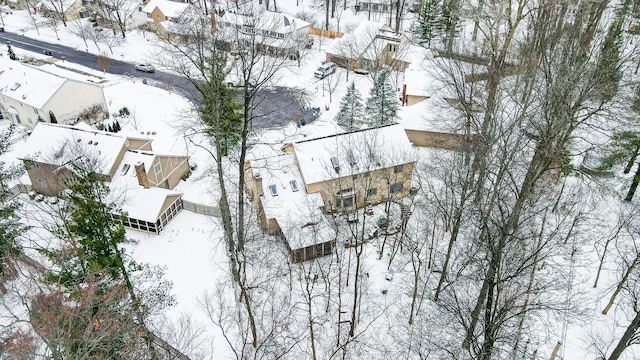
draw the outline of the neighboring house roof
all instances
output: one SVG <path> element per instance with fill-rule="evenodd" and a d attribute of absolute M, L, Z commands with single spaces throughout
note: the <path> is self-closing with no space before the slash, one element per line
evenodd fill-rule
<path fill-rule="evenodd" d="M 402 126 L 399 123 L 380 127 L 333 135 L 315 139 L 304 140 L 293 144 L 294 149 L 300 172 L 307 185 L 346 176 L 408 163 L 416 161 L 412 146 Z M 335 171 L 334 164 L 339 165 L 339 171 Z"/>
<path fill-rule="evenodd" d="M 258 174 L 262 180 L 262 190 L 264 195 L 261 199 L 262 206 L 267 219 L 276 219 L 284 236 L 292 249 L 297 249 L 325 242 L 335 238 L 335 234 L 331 234 L 332 227 L 328 226 L 327 220 L 320 209 L 324 204 L 319 192 L 310 194 L 306 192 L 303 180 L 296 164 L 294 155 L 290 153 L 284 153 L 266 158 L 251 160 L 251 164 L 254 174 Z M 271 187 L 275 187 L 275 193 L 272 193 Z"/>
<path fill-rule="evenodd" d="M 262 12 L 259 16 L 244 15 L 226 11 L 222 17 L 217 21 L 238 25 L 251 25 L 260 30 L 268 30 L 284 34 L 290 33 L 310 26 L 310 23 L 298 18 L 278 12 L 266 11 Z"/>
<path fill-rule="evenodd" d="M 143 12 L 148 13 L 152 13 L 156 7 L 167 17 L 172 18 L 179 18 L 191 4 L 165 0 L 152 0 L 143 8 Z"/>
<path fill-rule="evenodd" d="M 425 48 L 424 47 L 409 43 L 403 46 L 396 52 L 394 54 L 392 58 L 397 61 L 401 61 L 412 64 L 420 64 L 426 60 L 430 60 L 435 58 L 436 54 L 433 50 Z"/>
<path fill-rule="evenodd" d="M 374 60 L 380 55 L 380 51 L 385 47 L 387 43 L 392 42 L 396 43 L 400 41 L 399 35 L 392 30 L 388 25 L 370 21 L 362 21 L 352 33 L 345 34 L 343 37 L 336 39 L 327 50 L 327 53 L 345 56 L 353 59 L 364 58 Z"/>
<path fill-rule="evenodd" d="M 81 0 L 45 0 L 41 2 L 42 6 L 52 11 L 59 11 L 60 9 L 61 3 L 62 5 L 62 11 L 63 13 L 80 1 Z"/>
<path fill-rule="evenodd" d="M 53 124 L 40 122 L 34 128 L 25 145 L 26 150 L 22 158 L 53 165 L 63 166 L 77 160 L 89 158 L 97 161 L 95 172 L 104 175 L 112 175 L 108 172 L 113 168 L 120 152 L 125 145 L 127 138 L 113 133 L 59 124 Z"/>
<path fill-rule="evenodd" d="M 41 109 L 67 80 L 65 78 L 41 71 L 15 61 L 2 61 L 2 66 L 4 70 L 0 73 L 0 94 L 13 99 L 24 104 L 32 106 Z"/>
<path fill-rule="evenodd" d="M 406 69 L 404 75 L 404 85 L 406 85 L 406 94 L 412 96 L 420 96 L 427 97 L 438 96 L 442 98 L 449 97 L 455 98 L 457 97 L 451 85 L 448 85 L 445 80 L 447 75 L 442 68 L 447 65 L 442 63 L 448 60 L 441 58 L 436 58 L 431 60 L 412 63 Z"/>

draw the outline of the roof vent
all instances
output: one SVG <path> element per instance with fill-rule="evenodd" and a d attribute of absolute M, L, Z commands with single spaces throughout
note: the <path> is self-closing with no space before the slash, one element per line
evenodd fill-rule
<path fill-rule="evenodd" d="M 96 140 L 94 143 L 94 146 L 97 146 L 98 144 L 98 143 Z"/>
<path fill-rule="evenodd" d="M 82 140 L 83 139 L 77 139 L 77 141 L 79 144 Z"/>
<path fill-rule="evenodd" d="M 92 145 L 93 143 L 92 139 L 91 141 L 90 139 L 88 142 L 89 145 Z"/>
<path fill-rule="evenodd" d="M 10 88 L 10 90 L 14 91 L 21 86 L 21 84 L 17 82 L 13 84 Z"/>

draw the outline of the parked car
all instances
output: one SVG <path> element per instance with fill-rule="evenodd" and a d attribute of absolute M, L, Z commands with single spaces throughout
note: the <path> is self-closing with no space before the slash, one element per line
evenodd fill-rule
<path fill-rule="evenodd" d="M 314 76 L 321 79 L 335 72 L 336 70 L 337 65 L 335 63 L 331 62 L 327 62 L 325 63 L 319 67 L 317 69 L 314 73 Z"/>
<path fill-rule="evenodd" d="M 155 68 L 152 64 L 146 63 L 135 64 L 135 69 L 138 71 L 142 71 L 144 72 L 151 73 L 155 72 Z"/>
<path fill-rule="evenodd" d="M 368 75 L 369 73 L 369 71 L 365 69 L 359 68 L 353 69 L 354 73 L 362 75 Z"/>

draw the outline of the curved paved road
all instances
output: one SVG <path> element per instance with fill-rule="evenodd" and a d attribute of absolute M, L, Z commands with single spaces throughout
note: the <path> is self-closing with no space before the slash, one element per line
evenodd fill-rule
<path fill-rule="evenodd" d="M 307 122 L 314 121 L 320 109 L 311 109 L 307 106 L 305 97 L 292 89 L 278 87 L 259 92 L 259 104 L 254 112 L 255 118 L 252 126 L 265 128 L 281 126 L 304 117 Z M 101 71 L 97 63 L 97 56 L 87 52 L 79 51 L 67 46 L 45 42 L 9 32 L 0 32 L 0 52 L 7 52 L 2 47 L 8 41 L 15 47 L 38 53 L 49 49 L 54 57 L 60 59 L 64 56 L 65 61 L 80 64 L 89 68 Z M 173 88 L 179 90 L 186 98 L 195 99 L 200 96 L 193 86 L 183 77 L 160 71 L 153 73 L 143 73 L 135 70 L 134 64 L 111 58 L 107 72 L 111 74 L 143 77 L 164 84 L 170 84 Z"/>
<path fill-rule="evenodd" d="M 66 61 L 76 63 L 97 70 L 101 71 L 97 63 L 97 55 L 77 50 L 63 45 L 47 43 L 39 40 L 8 32 L 0 32 L 0 41 L 2 41 L 1 47 L 8 41 L 15 47 L 38 53 L 42 53 L 43 50 L 49 50 L 55 58 L 61 59 L 63 55 Z M 133 64 L 111 58 L 110 64 L 107 70 L 108 73 L 120 75 L 132 75 L 134 74 L 164 83 L 168 83 L 179 90 L 186 96 L 192 99 L 196 98 L 197 93 L 187 80 L 179 76 L 164 72 L 146 73 L 136 72 Z"/>

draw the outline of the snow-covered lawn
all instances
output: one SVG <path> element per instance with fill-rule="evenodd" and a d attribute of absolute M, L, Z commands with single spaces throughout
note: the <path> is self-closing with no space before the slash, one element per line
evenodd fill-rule
<path fill-rule="evenodd" d="M 201 302 L 206 294 L 218 291 L 217 285 L 228 278 L 227 255 L 221 240 L 221 227 L 218 218 L 182 211 L 158 236 L 127 230 L 127 237 L 134 241 L 127 245 L 127 250 L 140 262 L 166 267 L 166 279 L 173 283 L 173 292 L 177 298 L 176 306 L 168 310 L 165 319 L 158 319 L 158 327 L 165 329 L 174 325 L 184 316 L 190 316 L 208 337 L 206 348 L 216 349 L 215 358 L 231 357 L 218 329 L 210 320 Z M 184 140 L 180 127 L 192 114 L 192 108 L 187 99 L 167 89 L 143 84 L 140 78 L 114 76 L 66 63 L 70 67 L 75 67 L 106 78 L 104 90 L 111 114 L 126 106 L 133 115 L 121 124 L 125 134 L 152 137 L 154 150 L 160 153 L 177 153 L 189 155 L 191 163 L 197 163 L 198 167 L 187 181 L 179 185 L 177 190 L 183 192 L 185 199 L 211 205 L 216 203 L 216 181 L 208 171 L 212 161 L 207 153 Z M 346 72 L 341 68 L 329 79 L 323 81 L 313 78 L 313 72 L 325 56 L 324 51 L 331 41 L 316 39 L 314 47 L 304 56 L 300 68 L 294 64 L 281 70 L 278 85 L 298 88 L 312 94 L 310 105 L 322 108 L 320 118 L 308 125 L 297 129 L 293 123 L 283 129 L 262 130 L 256 135 L 256 141 L 266 143 L 327 135 L 340 131 L 333 122 L 340 100 L 346 91 Z M 573 324 L 567 328 L 566 341 L 561 353 L 564 359 L 583 359 L 589 352 L 585 345 L 589 343 L 591 334 L 597 331 L 608 335 L 621 329 L 615 327 L 616 323 L 625 324 L 620 314 L 606 318 L 599 313 L 609 297 L 603 298 L 600 291 L 588 291 L 594 269 L 593 264 L 580 264 L 576 277 L 581 283 L 577 285 L 591 300 L 585 303 L 593 307 L 584 310 L 594 313 L 590 324 Z M 365 299 L 384 308 L 391 307 L 395 301 L 399 307 L 407 304 L 406 286 L 410 281 L 410 266 L 405 258 L 393 274 L 387 270 L 388 258 L 377 259 L 379 242 L 372 242 L 367 248 L 364 268 L 369 279 L 369 292 Z M 63 27 L 59 29 L 60 41 L 49 27 L 41 27 L 39 33 L 29 25 L 30 20 L 25 10 L 3 15 L 7 30 L 53 43 L 62 44 L 95 53 L 102 52 L 90 44 L 86 47 L 83 41 Z M 151 60 L 157 51 L 157 37 L 151 33 L 134 30 L 128 33 L 126 42 L 115 48 L 112 57 L 132 63 Z M 433 113 L 438 104 L 428 101 L 400 110 L 401 122 L 416 128 L 424 125 L 425 112 L 431 113 L 426 118 L 435 124 L 439 119 Z M 372 85 L 371 76 L 349 73 L 349 81 L 355 81 L 364 99 Z M 360 14 L 355 17 L 349 9 L 343 12 L 342 29 L 352 28 L 367 16 Z M 385 327 L 398 319 L 384 319 L 372 325 L 377 336 L 389 335 L 390 330 Z M 278 6 L 295 16 L 299 11 L 294 0 L 278 1 Z M 549 356 L 558 338 L 550 338 L 547 344 L 531 344 L 539 347 L 545 358 Z M 19 141 L 2 160 L 12 163 L 16 163 L 16 154 L 23 152 Z M 607 271 L 602 282 L 609 284 L 616 282 L 614 271 Z M 45 58 L 43 54 L 29 53 L 15 48 L 17 55 Z M 325 81 L 335 81 L 337 85 L 334 92 L 329 94 Z M 8 120 L 0 120 L 0 128 L 8 126 Z M 428 152 L 421 152 L 423 161 L 429 157 Z M 388 298 L 381 295 L 382 289 L 388 291 Z M 275 247 L 282 247 L 280 243 L 271 243 Z M 613 270 L 614 264 L 609 264 L 609 270 Z M 22 183 L 29 180 L 23 175 Z"/>

